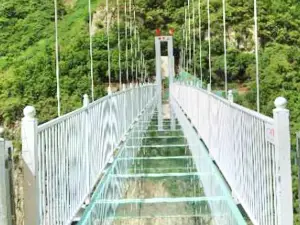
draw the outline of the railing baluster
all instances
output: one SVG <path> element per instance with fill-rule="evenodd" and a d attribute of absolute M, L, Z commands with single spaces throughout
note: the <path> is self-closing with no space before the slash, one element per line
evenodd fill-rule
<path fill-rule="evenodd" d="M 270 118 L 241 106 L 234 103 L 232 91 L 228 91 L 228 100 L 220 97 L 211 92 L 211 88 L 209 83 L 207 91 L 200 88 L 196 89 L 191 83 L 186 84 L 174 83 L 171 87 L 172 100 L 175 100 L 186 114 L 187 118 L 191 118 L 191 122 L 197 130 L 199 135 L 206 144 L 211 155 L 216 162 L 227 181 L 233 192 L 233 196 L 245 209 L 253 224 L 293 225 L 293 220 L 292 189 L 291 174 L 290 147 L 289 112 L 285 107 L 287 101 L 283 98 L 279 98 L 275 100 L 276 109 L 273 110 L 274 118 Z M 191 104 L 190 99 L 194 99 L 196 94 L 198 104 Z M 199 117 L 197 120 L 194 120 L 195 110 Z"/>
<path fill-rule="evenodd" d="M 146 86 L 140 85 L 134 86 L 130 84 L 131 89 L 122 91 L 117 93 L 111 93 L 103 98 L 88 104 L 88 95 L 84 96 L 84 103 L 82 108 L 44 124 L 37 126 L 37 120 L 35 117 L 35 109 L 27 106 L 24 110 L 24 117 L 22 121 L 22 133 L 23 157 L 25 164 L 24 174 L 25 178 L 25 225 L 70 224 L 86 200 L 89 200 L 89 196 L 112 156 L 116 146 L 125 138 L 126 133 L 132 124 L 148 104 L 154 104 L 158 102 L 153 99 L 156 95 L 156 85 L 150 84 Z"/>

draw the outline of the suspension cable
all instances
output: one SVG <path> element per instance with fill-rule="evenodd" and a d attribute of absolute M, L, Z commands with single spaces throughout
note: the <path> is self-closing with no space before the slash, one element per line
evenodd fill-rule
<path fill-rule="evenodd" d="M 109 7 L 108 0 L 106 0 L 106 9 L 107 15 L 106 13 L 107 21 L 107 30 L 106 28 L 107 34 L 107 43 L 108 59 L 108 73 L 109 83 L 109 87 L 111 87 L 111 70 L 110 59 L 111 61 L 110 56 L 111 58 L 110 53 L 110 39 L 109 32 L 110 28 L 109 21 L 109 9 L 108 11 Z"/>
<path fill-rule="evenodd" d="M 145 61 L 144 69 L 144 73 L 145 79 L 144 77 L 145 81 L 147 78 L 149 82 L 149 80 L 147 70 L 147 66 Z"/>
<path fill-rule="evenodd" d="M 128 29 L 127 14 L 127 0 L 125 0 L 125 36 L 126 44 L 125 42 L 126 47 L 125 54 L 125 58 L 126 74 L 126 82 L 129 83 L 129 76 L 128 55 Z"/>
<path fill-rule="evenodd" d="M 129 9 L 130 19 L 129 17 L 130 23 L 130 52 L 131 68 L 131 73 L 132 83 L 134 82 L 133 69 L 133 40 L 132 36 L 133 38 L 132 23 L 132 0 L 129 0 Z"/>
<path fill-rule="evenodd" d="M 94 100 L 94 83 L 93 66 L 93 48 L 92 31 L 92 19 L 91 4 L 91 0 L 88 1 L 89 19 L 89 33 L 90 55 L 90 69 L 91 85 L 91 96 L 93 102 Z"/>
<path fill-rule="evenodd" d="M 187 10 L 185 6 L 185 64 L 186 62 L 185 67 L 186 65 L 185 69 L 188 73 L 188 31 L 187 26 L 188 28 L 187 14 Z"/>
<path fill-rule="evenodd" d="M 57 0 L 54 0 L 55 16 L 55 43 L 56 61 L 56 74 L 57 92 L 57 106 L 58 116 L 61 116 L 61 110 L 60 93 L 60 78 L 59 61 L 59 49 L 58 32 L 58 19 L 57 4 Z"/>
<path fill-rule="evenodd" d="M 140 53 L 141 61 L 139 65 L 139 69 L 141 77 L 141 82 L 144 83 L 145 83 L 144 78 L 143 68 L 144 58 L 143 52 L 141 51 Z"/>
<path fill-rule="evenodd" d="M 144 54 L 143 55 L 143 60 L 144 58 L 143 63 L 143 73 L 144 77 L 144 81 L 145 83 L 147 78 L 146 69 L 146 62 Z"/>
<path fill-rule="evenodd" d="M 255 44 L 255 48 L 256 66 L 256 78 L 257 96 L 257 112 L 260 112 L 260 93 L 259 76 L 259 62 L 258 45 L 258 31 L 257 14 L 257 2 L 258 1 L 254 0 L 254 28 Z"/>
<path fill-rule="evenodd" d="M 193 10 L 192 9 L 193 23 L 193 71 L 195 78 L 196 76 L 196 60 L 195 62 L 196 58 L 195 56 L 196 48 L 196 33 L 195 28 L 196 30 L 195 23 L 195 13 L 194 0 L 192 0 Z"/>
<path fill-rule="evenodd" d="M 202 28 L 201 11 L 201 0 L 199 0 L 198 10 L 199 18 L 199 55 L 200 69 L 201 85 L 202 87 L 203 83 L 203 78 L 202 61 L 202 31 L 201 33 Z"/>
<path fill-rule="evenodd" d="M 136 15 L 135 6 L 134 4 L 133 8 L 134 22 L 133 20 L 134 26 L 134 61 L 136 62 L 135 65 L 135 79 L 137 83 L 138 80 L 138 74 L 137 67 L 138 69 L 137 49 L 137 34 L 136 19 Z"/>
<path fill-rule="evenodd" d="M 181 58 L 180 63 L 181 71 L 184 69 L 185 65 L 185 61 L 184 56 L 185 58 L 184 53 L 184 49 L 183 45 L 184 47 L 184 43 L 185 31 L 184 26 L 182 26 L 182 36 L 181 43 L 180 56 L 180 60 Z"/>
<path fill-rule="evenodd" d="M 139 73 L 141 77 L 140 79 L 142 84 L 143 82 L 143 77 L 141 71 L 142 56 L 141 52 L 140 41 L 140 35 L 138 31 L 137 44 L 138 52 L 138 56 L 139 60 L 138 61 L 138 73 Z"/>
<path fill-rule="evenodd" d="M 190 9 L 190 0 L 188 0 L 188 39 L 189 57 L 188 66 L 188 70 L 189 72 L 189 67 L 191 63 L 192 54 L 190 53 L 192 53 L 191 50 L 192 52 L 191 45 L 191 24 Z"/>
<path fill-rule="evenodd" d="M 226 24 L 226 0 L 222 0 L 223 4 L 223 35 L 224 41 L 223 39 L 224 43 L 224 68 L 225 84 L 225 95 L 227 99 L 228 87 L 228 83 L 227 85 L 228 80 L 227 75 L 227 47 Z"/>
<path fill-rule="evenodd" d="M 118 58 L 119 74 L 119 80 L 120 90 L 122 90 L 122 73 L 121 56 L 121 48 L 120 31 L 120 10 L 119 6 L 120 8 L 119 0 L 117 0 L 117 18 L 118 34 L 118 53 L 119 51 Z"/>
<path fill-rule="evenodd" d="M 211 86 L 212 78 L 211 63 L 211 38 L 210 23 L 211 23 L 210 18 L 210 0 L 207 0 L 207 8 L 208 24 L 208 42 L 209 52 L 208 50 L 209 56 L 209 81 L 211 82 L 209 82 Z"/>
<path fill-rule="evenodd" d="M 185 38 L 185 31 L 186 15 L 186 9 L 185 11 L 185 21 L 183 25 L 182 26 L 182 38 L 183 42 L 182 46 L 183 45 L 182 49 L 183 53 L 183 68 L 184 72 L 186 70 L 185 53 L 186 48 L 185 47 L 185 41 L 186 43 Z"/>

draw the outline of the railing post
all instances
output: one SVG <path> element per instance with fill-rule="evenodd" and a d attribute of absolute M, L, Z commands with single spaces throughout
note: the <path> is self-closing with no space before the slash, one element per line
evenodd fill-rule
<path fill-rule="evenodd" d="M 7 216 L 6 197 L 6 185 L 7 185 L 4 178 L 5 176 L 6 169 L 5 168 L 5 146 L 4 140 L 2 137 L 3 131 L 4 131 L 2 127 L 0 127 L 0 178 L 1 176 L 0 185 L 0 224 L 7 225 Z"/>
<path fill-rule="evenodd" d="M 212 150 L 210 149 L 211 145 L 210 146 L 211 138 L 211 84 L 209 83 L 207 84 L 208 100 L 207 113 L 208 119 L 207 124 L 208 122 L 208 143 L 205 144 L 207 144 L 209 149 Z M 209 153 L 213 160 L 214 160 L 214 158 L 211 152 L 211 150 Z"/>
<path fill-rule="evenodd" d="M 296 134 L 296 149 L 297 155 L 296 160 L 297 164 L 298 182 L 298 206 L 300 211 L 300 134 L 299 130 Z"/>
<path fill-rule="evenodd" d="M 86 93 L 83 97 L 83 107 L 87 107 L 88 106 L 90 102 L 89 103 L 89 98 L 87 94 Z"/>
<path fill-rule="evenodd" d="M 91 167 L 90 162 L 90 156 L 89 139 L 90 133 L 89 112 L 87 108 L 85 111 L 84 130 L 85 128 L 85 147 L 86 165 L 87 173 L 86 177 L 87 181 L 86 181 L 88 188 L 89 191 L 91 187 L 91 183 L 90 176 L 91 176 L 90 171 L 91 171 L 90 168 Z M 83 107 L 88 107 L 89 103 L 89 98 L 87 94 L 84 94 L 83 99 Z M 89 197 L 86 201 L 86 204 L 89 204 L 90 198 Z"/>
<path fill-rule="evenodd" d="M 126 139 L 126 134 L 128 129 L 127 124 L 128 121 L 127 120 L 126 106 L 127 102 L 127 93 L 125 92 L 126 88 L 126 86 L 127 85 L 123 84 L 122 88 L 124 92 L 124 100 L 123 105 L 124 103 L 123 108 L 123 113 L 124 121 L 123 119 L 124 127 L 124 132 L 123 132 L 124 134 L 123 141 L 127 140 Z"/>
<path fill-rule="evenodd" d="M 112 91 L 110 85 L 108 88 L 108 93 L 109 99 L 108 97 L 109 105 L 109 109 L 110 113 L 109 117 L 110 131 L 110 141 L 111 151 L 111 155 L 109 161 L 109 163 L 112 163 L 114 159 L 113 158 L 114 147 L 113 138 L 113 130 L 112 113 L 112 97 L 111 99 Z"/>
<path fill-rule="evenodd" d="M 35 108 L 31 106 L 27 106 L 23 111 L 24 117 L 22 120 L 21 130 L 22 136 L 22 156 L 24 163 L 24 221 L 24 225 L 40 225 L 39 218 L 39 195 L 40 197 L 38 182 L 38 158 L 37 135 L 37 130 L 38 122 L 35 117 L 36 113 Z"/>
<path fill-rule="evenodd" d="M 8 154 L 7 149 L 5 145 L 5 141 L 2 137 L 4 130 L 1 126 L 0 129 L 0 224 L 3 225 L 11 225 L 12 223 L 11 210 L 11 205 L 10 186 L 9 177 L 8 158 Z"/>
<path fill-rule="evenodd" d="M 134 102 L 133 104 L 134 100 L 134 94 L 133 85 L 134 84 L 130 83 L 130 89 L 131 97 L 130 101 L 131 107 L 131 119 L 130 123 L 132 127 L 132 124 L 134 120 L 134 108 L 133 106 Z"/>
<path fill-rule="evenodd" d="M 277 190 L 278 204 L 279 214 L 278 216 L 280 225 L 293 225 L 293 207 L 292 184 L 291 174 L 290 139 L 289 114 L 289 110 L 286 109 L 287 100 L 282 97 L 278 97 L 274 103 L 276 108 L 273 110 L 274 124 L 275 131 L 274 136 L 275 149 L 277 156 L 277 166 L 278 164 L 277 173 Z"/>
<path fill-rule="evenodd" d="M 228 93 L 228 101 L 231 103 L 235 102 L 234 101 L 233 93 L 232 90 L 229 90 Z"/>
<path fill-rule="evenodd" d="M 210 92 L 211 92 L 211 84 L 209 82 L 207 85 L 207 91 Z"/>
<path fill-rule="evenodd" d="M 135 103 L 136 107 L 136 118 L 134 119 L 137 119 L 138 114 L 139 116 L 140 104 L 140 91 L 139 87 L 140 87 L 138 83 L 137 82 L 135 86 L 136 90 L 136 99 Z"/>

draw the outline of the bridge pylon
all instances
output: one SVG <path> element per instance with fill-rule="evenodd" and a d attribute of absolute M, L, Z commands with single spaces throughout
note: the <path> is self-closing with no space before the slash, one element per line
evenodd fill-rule
<path fill-rule="evenodd" d="M 159 130 L 163 130 L 163 120 L 162 99 L 162 76 L 161 69 L 162 71 L 161 64 L 162 66 L 161 53 L 161 43 L 163 42 L 167 42 L 168 46 L 168 70 L 169 82 L 169 86 L 170 88 L 174 80 L 174 63 L 173 42 L 173 36 L 156 36 L 155 39 L 156 62 L 156 78 L 158 98 L 157 108 L 158 112 L 158 128 Z M 171 129 L 175 130 L 175 121 L 174 114 L 172 113 L 170 114 L 171 118 Z M 170 92 L 169 95 L 170 97 Z"/>

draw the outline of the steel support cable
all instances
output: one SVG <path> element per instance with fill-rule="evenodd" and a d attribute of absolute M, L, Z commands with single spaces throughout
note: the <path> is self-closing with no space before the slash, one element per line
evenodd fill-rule
<path fill-rule="evenodd" d="M 183 51 L 184 51 L 183 45 L 184 39 L 184 28 L 182 25 L 182 37 L 181 41 L 180 54 L 180 67 L 181 71 L 183 70 L 184 66 L 184 55 Z"/>
<path fill-rule="evenodd" d="M 110 42 L 110 32 L 109 15 L 109 5 L 108 0 L 106 0 L 106 9 L 107 25 L 106 33 L 107 37 L 107 43 L 108 65 L 108 71 L 109 85 L 109 89 L 111 86 L 111 66 L 110 62 L 111 64 Z"/>
<path fill-rule="evenodd" d="M 138 55 L 139 59 L 138 64 L 138 73 L 139 73 L 141 77 L 140 80 L 141 78 L 141 83 L 143 83 L 143 77 L 141 71 L 142 55 L 140 43 L 140 35 L 138 31 L 138 37 L 137 42 L 138 48 L 137 46 L 138 50 Z"/>
<path fill-rule="evenodd" d="M 182 44 L 183 46 L 183 41 L 181 38 L 180 49 L 179 63 L 180 70 L 181 68 L 182 70 L 182 49 L 183 51 Z M 183 33 L 183 28 L 182 31 Z M 183 38 L 183 35 L 182 36 Z"/>
<path fill-rule="evenodd" d="M 129 17 L 130 23 L 130 53 L 131 57 L 130 55 L 131 65 L 131 70 L 132 82 L 134 82 L 133 69 L 133 40 L 132 36 L 133 38 L 132 22 L 132 0 L 129 0 L 129 9 L 130 19 Z"/>
<path fill-rule="evenodd" d="M 259 62 L 258 45 L 258 30 L 257 13 L 257 0 L 254 0 L 254 31 L 255 45 L 255 49 L 256 67 L 256 79 L 257 97 L 257 112 L 260 112 L 260 93 L 259 76 Z"/>
<path fill-rule="evenodd" d="M 145 57 L 143 52 L 143 59 L 142 66 L 143 78 L 145 84 L 146 82 L 146 77 L 145 68 L 146 70 Z"/>
<path fill-rule="evenodd" d="M 202 61 L 202 34 L 201 30 L 202 32 L 202 28 L 201 11 L 201 0 L 199 0 L 198 10 L 199 20 L 199 57 L 200 73 L 201 85 L 203 85 L 203 78 Z"/>
<path fill-rule="evenodd" d="M 187 29 L 188 25 L 187 16 L 187 10 L 185 6 L 185 61 L 186 65 L 185 65 L 186 67 L 185 69 L 188 73 L 188 27 Z"/>
<path fill-rule="evenodd" d="M 141 61 L 139 65 L 140 66 L 139 70 L 141 75 L 141 80 L 144 84 L 145 83 L 143 71 L 143 68 L 144 58 L 142 50 L 140 53 Z"/>
<path fill-rule="evenodd" d="M 196 51 L 196 34 L 195 19 L 195 13 L 194 0 L 192 0 L 192 4 L 193 8 L 192 12 L 193 20 L 193 71 L 195 78 L 196 76 L 196 56 L 195 58 L 196 54 L 195 55 Z"/>
<path fill-rule="evenodd" d="M 185 35 L 186 31 L 185 28 L 185 24 L 183 27 L 183 35 L 182 39 L 183 41 L 182 48 L 183 66 L 183 70 L 186 70 L 186 54 L 185 50 L 186 52 L 185 43 L 186 42 Z"/>
<path fill-rule="evenodd" d="M 223 6 L 223 35 L 224 41 L 223 39 L 224 43 L 224 67 L 225 89 L 225 95 L 227 99 L 228 90 L 228 86 L 227 81 L 228 83 L 227 72 L 227 43 L 226 26 L 226 0 L 222 0 Z"/>
<path fill-rule="evenodd" d="M 147 67 L 145 57 L 144 55 L 143 69 L 144 67 L 144 79 L 146 83 L 147 75 Z"/>
<path fill-rule="evenodd" d="M 192 52 L 191 45 L 191 24 L 190 9 L 190 0 L 188 0 L 188 14 L 187 12 L 188 16 L 188 41 L 189 45 L 188 43 L 189 55 L 188 66 L 188 70 L 189 72 L 189 67 L 191 63 L 192 59 L 192 54 L 191 50 Z"/>
<path fill-rule="evenodd" d="M 57 108 L 58 116 L 62 115 L 61 114 L 61 110 L 60 91 L 60 78 L 59 61 L 59 49 L 58 32 L 58 13 L 57 4 L 57 0 L 54 0 L 55 16 L 55 42 L 56 66 L 56 78 L 57 94 L 56 92 L 57 98 Z"/>
<path fill-rule="evenodd" d="M 134 22 L 133 20 L 134 26 L 134 61 L 136 62 L 135 65 L 135 79 L 137 83 L 138 80 L 138 74 L 137 67 L 138 69 L 137 48 L 137 33 L 136 20 L 136 16 L 135 5 L 133 6 L 133 10 Z"/>
<path fill-rule="evenodd" d="M 182 70 L 182 63 L 183 65 L 182 60 L 182 49 L 183 51 L 182 47 L 182 43 L 180 49 L 179 61 L 179 65 L 181 70 Z"/>
<path fill-rule="evenodd" d="M 122 90 L 122 73 L 121 56 L 121 48 L 120 31 L 120 7 L 119 0 L 117 0 L 117 18 L 118 34 L 118 58 L 119 74 L 119 80 L 120 90 Z"/>
<path fill-rule="evenodd" d="M 126 47 L 125 52 L 125 58 L 126 74 L 126 82 L 129 83 L 129 73 L 128 58 L 128 28 L 127 13 L 127 0 L 125 0 L 125 40 L 126 44 L 125 42 Z"/>
<path fill-rule="evenodd" d="M 88 1 L 89 19 L 89 39 L 90 61 L 90 69 L 91 87 L 91 96 L 93 102 L 94 100 L 94 81 L 93 64 L 93 47 L 92 30 L 92 15 L 91 4 L 91 0 Z"/>
<path fill-rule="evenodd" d="M 209 82 L 211 86 L 212 80 L 212 73 L 211 69 L 212 71 L 211 64 L 211 29 L 210 12 L 210 0 L 207 0 L 207 8 L 208 24 L 208 45 L 209 49 L 208 52 L 209 56 L 208 54 L 209 62 Z"/>

